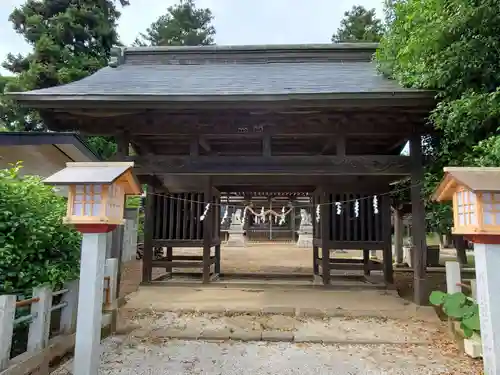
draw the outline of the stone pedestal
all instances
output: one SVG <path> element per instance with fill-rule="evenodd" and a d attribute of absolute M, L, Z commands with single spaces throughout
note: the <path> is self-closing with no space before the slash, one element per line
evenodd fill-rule
<path fill-rule="evenodd" d="M 246 238 L 242 229 L 241 230 L 241 227 L 237 228 L 230 228 L 228 232 L 228 239 L 227 246 L 238 247 L 245 247 L 246 245 Z"/>
<path fill-rule="evenodd" d="M 301 225 L 299 231 L 298 230 L 299 237 L 297 243 L 297 247 L 302 248 L 312 248 L 313 246 L 313 230 L 312 225 Z"/>
<path fill-rule="evenodd" d="M 228 231 L 228 241 L 227 246 L 238 247 L 246 247 L 246 239 L 244 235 L 244 232 L 242 220 L 242 209 L 237 209 L 235 213 L 232 214 L 230 227 Z"/>

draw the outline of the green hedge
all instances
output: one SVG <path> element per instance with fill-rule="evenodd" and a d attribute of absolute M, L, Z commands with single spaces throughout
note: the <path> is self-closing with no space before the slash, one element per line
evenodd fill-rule
<path fill-rule="evenodd" d="M 51 186 L 44 185 L 39 177 L 33 176 L 20 177 L 19 172 L 23 165 L 19 163 L 8 169 L 0 170 L 0 294 L 19 294 L 30 295 L 33 287 L 46 284 L 55 287 L 67 281 L 78 277 L 81 239 L 81 235 L 73 229 L 63 224 L 62 219 L 66 212 L 66 198 L 56 195 Z"/>

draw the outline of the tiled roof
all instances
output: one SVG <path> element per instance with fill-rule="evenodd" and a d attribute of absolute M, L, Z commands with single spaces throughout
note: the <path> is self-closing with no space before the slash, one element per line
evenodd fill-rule
<path fill-rule="evenodd" d="M 51 95 L 202 95 L 285 94 L 381 92 L 403 91 L 394 81 L 385 79 L 376 73 L 374 64 L 365 62 L 347 63 L 325 63 L 280 63 L 258 64 L 221 64 L 199 65 L 123 65 L 116 68 L 104 68 L 91 76 L 69 84 L 35 91 L 31 93 Z"/>
<path fill-rule="evenodd" d="M 136 95 L 169 97 L 188 96 L 275 95 L 312 94 L 392 93 L 401 92 L 415 92 L 415 90 L 403 88 L 393 81 L 387 79 L 378 74 L 374 63 L 370 61 L 375 49 L 375 45 L 335 45 L 272 46 L 210 47 L 138 48 L 122 49 L 111 65 L 82 80 L 60 86 L 23 93 L 24 96 L 132 96 Z"/>

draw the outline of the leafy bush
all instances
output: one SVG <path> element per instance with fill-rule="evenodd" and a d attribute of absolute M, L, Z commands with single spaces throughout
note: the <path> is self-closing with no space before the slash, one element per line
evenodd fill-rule
<path fill-rule="evenodd" d="M 33 176 L 19 177 L 19 171 L 22 167 L 19 162 L 10 169 L 0 170 L 0 293 L 24 294 L 29 296 L 32 288 L 44 284 L 56 286 L 64 282 L 78 277 L 81 235 L 70 227 L 62 223 L 62 218 L 66 212 L 66 200 L 54 193 L 52 187 L 44 185 L 39 177 Z"/>
<path fill-rule="evenodd" d="M 471 337 L 474 332 L 479 333 L 480 331 L 480 324 L 478 304 L 473 300 L 469 298 L 463 293 L 459 292 L 451 294 L 444 293 L 440 291 L 433 291 L 429 298 L 430 303 L 436 306 L 440 306 L 445 314 L 449 317 L 460 322 L 460 326 L 464 333 L 465 337 Z"/>

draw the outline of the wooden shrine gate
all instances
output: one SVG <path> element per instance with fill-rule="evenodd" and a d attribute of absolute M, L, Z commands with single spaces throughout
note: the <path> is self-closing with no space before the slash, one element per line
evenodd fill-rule
<path fill-rule="evenodd" d="M 392 257 L 390 253 L 390 203 L 385 194 L 390 191 L 390 184 L 411 177 L 412 234 L 416 252 L 414 272 L 415 302 L 425 304 L 428 294 L 425 288 L 426 260 L 425 211 L 421 193 L 422 169 L 422 136 L 428 133 L 427 118 L 435 103 L 435 92 L 404 88 L 378 74 L 371 60 L 377 45 L 362 43 L 350 44 L 337 43 L 321 45 L 153 47 L 114 48 L 110 66 L 82 80 L 55 87 L 9 94 L 21 104 L 38 110 L 45 125 L 53 131 L 77 130 L 81 134 L 114 137 L 119 145 L 115 160 L 135 161 L 135 171 L 142 183 L 148 185 L 145 215 L 143 275 L 144 283 L 152 282 L 152 267 L 172 268 L 192 266 L 202 270 L 202 281 L 209 282 L 220 270 L 220 210 L 206 209 L 206 204 L 218 202 L 220 192 L 271 191 L 315 193 L 315 202 L 321 203 L 319 225 L 314 221 L 314 247 L 311 251 L 315 274 L 322 274 L 324 284 L 330 284 L 330 269 L 348 267 L 329 257 L 329 249 L 382 249 L 385 255 L 382 268 L 388 283 L 392 281 Z M 335 202 L 342 201 L 344 196 L 359 200 L 358 215 L 353 206 L 345 207 L 337 214 Z M 378 213 L 361 199 L 363 195 L 380 195 Z M 201 254 L 186 257 L 175 253 L 174 249 L 186 246 L 199 249 Z M 163 259 L 153 261 L 153 247 L 166 247 L 167 253 Z M 381 265 L 364 262 L 359 266 L 366 272 Z M 400 154 L 410 141 L 410 157 Z M 194 196 L 204 202 L 192 204 Z"/>

